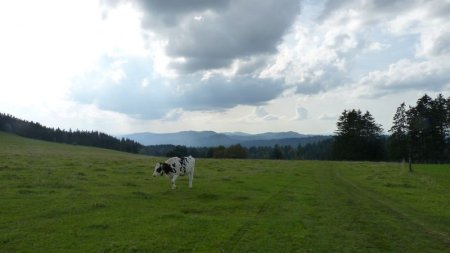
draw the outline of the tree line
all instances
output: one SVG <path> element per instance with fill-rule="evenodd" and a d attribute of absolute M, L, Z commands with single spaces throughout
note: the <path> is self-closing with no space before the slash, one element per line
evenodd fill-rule
<path fill-rule="evenodd" d="M 417 100 L 416 106 L 407 108 L 404 102 L 398 107 L 393 120 L 393 125 L 389 131 L 391 133 L 388 145 L 391 159 L 404 159 L 408 158 L 420 162 L 446 162 L 450 161 L 450 96 L 447 100 L 440 94 L 434 99 L 426 95 Z"/>
<path fill-rule="evenodd" d="M 291 146 L 284 146 L 276 145 L 272 147 L 253 147 L 247 148 L 239 144 L 235 144 L 228 147 L 223 146 L 211 147 L 189 147 L 178 145 L 153 145 L 147 146 L 141 149 L 140 153 L 145 155 L 170 157 L 177 156 L 179 157 L 191 155 L 200 158 L 215 158 L 220 159 L 224 158 L 237 159 L 299 159 L 297 152 L 298 149 Z"/>
<path fill-rule="evenodd" d="M 215 158 L 284 159 L 327 160 L 356 160 L 379 161 L 391 161 L 412 160 L 416 162 L 450 162 L 450 98 L 446 99 L 440 93 L 434 100 L 426 94 L 418 99 L 416 105 L 407 107 L 404 102 L 398 107 L 393 118 L 393 126 L 387 131 L 391 135 L 386 135 L 381 125 L 377 123 L 369 111 L 363 112 L 357 109 L 345 110 L 338 119 L 334 136 L 321 141 L 295 147 L 289 146 L 259 147 L 245 148 L 238 144 L 228 147 L 221 146 L 209 148 L 191 148 L 170 145 L 146 147 L 140 151 L 145 154 L 164 156 L 182 156 L 190 154 L 198 157 Z"/>
<path fill-rule="evenodd" d="M 2 131 L 29 138 L 61 143 L 80 145 L 97 147 L 133 153 L 138 153 L 143 146 L 136 142 L 126 138 L 119 139 L 104 133 L 96 131 L 82 131 L 78 130 L 74 131 L 70 130 L 68 131 L 57 128 L 57 129 L 46 127 L 36 122 L 19 119 L 11 115 L 0 113 L 0 131 Z"/>
<path fill-rule="evenodd" d="M 339 118 L 337 125 L 337 129 L 332 146 L 332 157 L 336 160 L 370 160 L 374 161 L 387 160 L 405 160 L 429 163 L 450 162 L 450 98 L 445 99 L 441 93 L 434 99 L 426 94 L 418 99 L 415 106 L 410 106 L 407 108 L 405 103 L 400 104 L 395 113 L 392 126 L 388 131 L 390 135 L 384 137 L 381 125 L 377 124 L 371 114 L 368 112 L 363 113 L 359 110 L 345 110 Z"/>
<path fill-rule="evenodd" d="M 223 146 L 211 147 L 189 147 L 182 145 L 173 145 L 169 144 L 165 145 L 151 145 L 143 147 L 139 152 L 140 154 L 153 156 L 166 157 L 172 157 L 176 156 L 181 157 L 191 155 L 195 157 L 202 158 L 233 159 L 264 159 L 287 160 L 333 160 L 331 149 L 332 147 L 333 138 L 331 137 L 325 140 L 295 147 L 287 145 L 264 146 L 250 147 L 248 148 L 238 144 L 227 147 Z"/>

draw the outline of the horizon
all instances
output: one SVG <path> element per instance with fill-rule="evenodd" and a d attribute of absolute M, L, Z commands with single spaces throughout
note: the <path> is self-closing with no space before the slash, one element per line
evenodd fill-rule
<path fill-rule="evenodd" d="M 321 136 L 321 134 L 314 135 L 306 133 L 303 133 L 295 131 L 285 131 L 275 132 L 271 131 L 267 132 L 259 132 L 253 133 L 236 131 L 230 132 L 221 132 L 210 130 L 181 130 L 183 131 L 167 132 L 135 132 L 120 134 L 112 134 L 107 132 L 103 132 L 106 134 L 117 137 L 126 137 L 127 135 L 140 134 L 174 134 L 186 132 L 197 132 L 195 133 L 204 132 L 212 132 L 218 134 L 232 135 L 234 134 L 239 135 L 237 134 L 252 135 L 272 134 L 287 133 L 293 133 L 306 136 Z M 88 131 L 86 132 L 95 131 L 101 131 L 97 129 L 80 129 L 64 128 L 56 126 L 48 126 L 39 122 L 17 117 L 11 114 L 3 112 L 0 112 L 1 115 L 2 113 L 16 118 L 20 120 L 31 122 L 38 123 L 44 127 L 54 128 L 55 129 L 59 129 L 63 131 L 71 131 L 69 130 L 78 131 Z M 323 136 L 330 136 L 334 134 L 323 134 Z"/>
<path fill-rule="evenodd" d="M 338 118 L 344 110 L 358 109 L 370 112 L 386 134 L 391 125 L 396 109 L 402 102 L 412 107 L 425 93 L 433 98 L 440 93 L 445 97 L 450 97 L 450 1 L 398 0 L 394 1 L 356 0 L 332 1 L 293 0 L 281 1 L 234 0 L 173 2 L 167 1 L 85 0 L 68 3 L 54 0 L 37 1 L 5 1 L 0 3 L 0 30 L 2 34 L 0 49 L 0 107 L 2 112 L 53 128 L 95 130 L 116 136 L 141 132 L 166 133 L 189 131 L 240 132 L 254 134 L 291 131 L 309 135 L 333 135 Z"/>
<path fill-rule="evenodd" d="M 271 132 L 263 132 L 251 133 L 238 131 L 228 132 L 221 132 L 210 130 L 181 130 L 183 131 L 167 132 L 141 132 L 129 133 L 132 134 L 144 134 L 148 133 L 153 134 L 172 134 L 184 132 L 212 132 L 220 134 L 241 134 L 256 135 L 260 134 L 279 133 L 294 133 L 304 135 L 310 135 L 308 134 L 295 131 L 291 131 Z"/>

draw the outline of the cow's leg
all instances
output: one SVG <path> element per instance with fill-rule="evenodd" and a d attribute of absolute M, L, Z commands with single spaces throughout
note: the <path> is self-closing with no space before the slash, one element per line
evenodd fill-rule
<path fill-rule="evenodd" d="M 193 177 L 194 171 L 191 171 L 189 174 L 189 188 L 192 188 Z"/>
<path fill-rule="evenodd" d="M 171 178 L 172 185 L 172 189 L 175 189 L 176 187 L 176 186 L 175 182 L 178 176 L 179 175 L 173 175 L 172 180 Z"/>

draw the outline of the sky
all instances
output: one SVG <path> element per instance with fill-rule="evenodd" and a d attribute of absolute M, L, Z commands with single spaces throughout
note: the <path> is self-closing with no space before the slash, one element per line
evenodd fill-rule
<path fill-rule="evenodd" d="M 0 1 L 0 112 L 56 128 L 102 131 L 111 134 L 123 134 L 141 132 L 166 132 L 211 130 L 221 132 L 242 132 L 253 133 L 291 131 L 307 134 L 330 134 L 335 131 L 337 118 L 344 110 L 357 109 L 370 112 L 385 131 L 389 130 L 396 108 L 403 102 L 411 106 L 426 93 L 434 98 L 439 93 L 450 97 L 450 0 L 214 0 L 85 0 L 71 1 L 49 0 L 33 1 Z"/>

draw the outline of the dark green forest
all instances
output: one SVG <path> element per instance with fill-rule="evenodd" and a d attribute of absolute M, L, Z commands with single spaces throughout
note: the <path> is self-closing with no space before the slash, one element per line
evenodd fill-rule
<path fill-rule="evenodd" d="M 450 98 L 446 99 L 440 94 L 434 100 L 426 94 L 418 100 L 415 106 L 407 109 L 404 102 L 398 107 L 393 120 L 393 125 L 389 132 L 391 133 L 388 145 L 389 154 L 391 159 L 405 159 L 409 157 L 414 161 L 423 162 L 435 162 L 450 161 Z"/>
<path fill-rule="evenodd" d="M 332 144 L 332 159 L 337 160 L 368 160 L 373 161 L 388 160 L 392 161 L 411 160 L 415 162 L 432 163 L 450 162 L 450 98 L 446 99 L 440 94 L 434 99 L 425 94 L 424 96 L 418 99 L 415 106 L 410 106 L 407 108 L 405 103 L 401 103 L 394 114 L 392 127 L 388 131 L 391 135 L 383 136 L 382 126 L 376 123 L 375 120 L 369 112 L 362 113 L 360 110 L 345 110 L 339 118 L 337 125 L 336 135 Z"/>
<path fill-rule="evenodd" d="M 190 155 L 203 158 L 258 159 L 279 159 L 330 160 L 391 161 L 409 161 L 427 163 L 435 163 L 450 162 L 450 98 L 445 99 L 441 93 L 434 99 L 426 94 L 418 99 L 415 105 L 407 107 L 405 103 L 401 103 L 394 114 L 392 127 L 385 133 L 382 127 L 368 111 L 364 112 L 358 109 L 345 110 L 337 120 L 335 135 L 321 141 L 295 147 L 291 146 L 245 147 L 239 144 L 229 146 L 207 147 L 192 147 L 169 145 L 161 145 L 145 146 L 128 139 L 118 139 L 107 134 L 95 131 L 68 131 L 46 127 L 34 122 L 25 121 L 6 114 L 0 114 L 0 130 L 26 137 L 49 141 L 79 145 L 92 146 L 148 155 L 169 157 Z"/>

